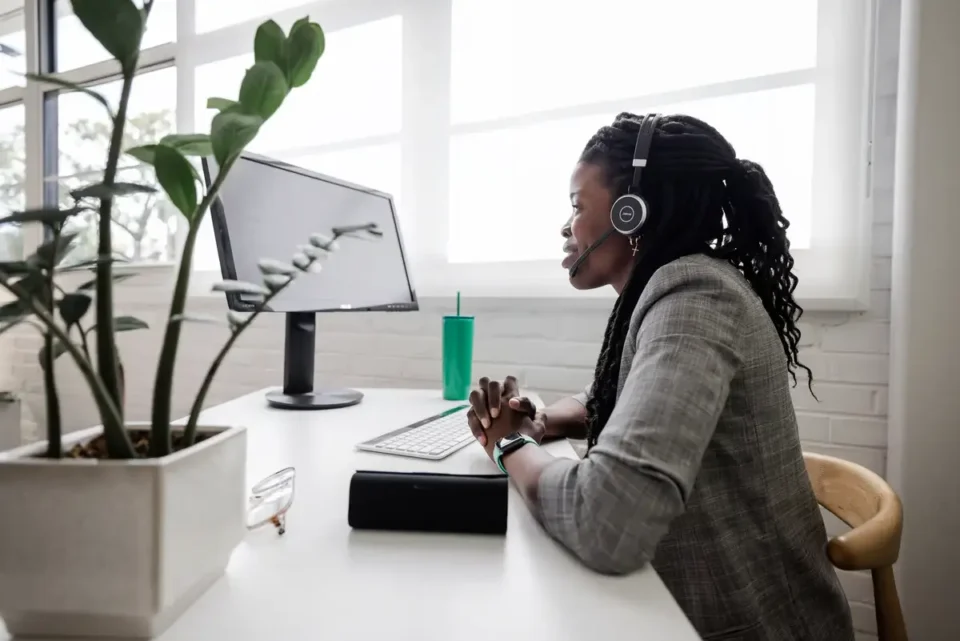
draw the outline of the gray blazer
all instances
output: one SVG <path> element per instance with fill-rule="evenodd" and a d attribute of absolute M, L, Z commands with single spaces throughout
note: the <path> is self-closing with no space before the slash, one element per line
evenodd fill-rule
<path fill-rule="evenodd" d="M 741 274 L 725 261 L 692 255 L 670 263 L 655 273 L 636 307 L 623 351 L 617 405 L 594 447 L 583 461 L 558 460 L 548 466 L 540 478 L 537 497 L 538 518 L 548 532 L 588 566 L 605 573 L 624 574 L 651 563 L 703 639 L 754 641 L 852 641 L 853 635 L 849 606 L 825 551 L 826 531 L 804 466 L 783 348 L 774 327 L 760 301 Z"/>

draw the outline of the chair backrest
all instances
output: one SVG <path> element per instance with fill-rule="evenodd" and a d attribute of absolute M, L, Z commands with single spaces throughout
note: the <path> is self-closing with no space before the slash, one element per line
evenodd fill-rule
<path fill-rule="evenodd" d="M 890 486 L 878 475 L 855 463 L 824 455 L 805 453 L 804 458 L 810 480 L 819 503 L 853 529 L 830 540 L 827 547 L 828 557 L 837 568 L 845 570 L 872 570 L 879 641 L 908 641 L 892 568 L 898 557 L 903 523 L 902 506 L 899 498 Z"/>

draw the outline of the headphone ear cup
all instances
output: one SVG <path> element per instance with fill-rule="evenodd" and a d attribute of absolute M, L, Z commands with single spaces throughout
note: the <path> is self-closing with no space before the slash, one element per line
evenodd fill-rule
<path fill-rule="evenodd" d="M 642 228 L 646 221 L 648 213 L 647 203 L 639 196 L 632 194 L 626 194 L 616 200 L 611 209 L 611 223 L 618 233 L 629 236 L 636 233 Z"/>

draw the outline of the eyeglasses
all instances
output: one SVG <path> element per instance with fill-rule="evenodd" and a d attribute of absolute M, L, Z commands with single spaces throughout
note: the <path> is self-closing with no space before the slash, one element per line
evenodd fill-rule
<path fill-rule="evenodd" d="M 252 487 L 247 514 L 247 530 L 253 530 L 270 523 L 275 526 L 279 535 L 284 535 L 286 528 L 286 514 L 293 502 L 295 490 L 295 477 L 296 473 L 294 467 L 287 467 L 265 478 Z"/>

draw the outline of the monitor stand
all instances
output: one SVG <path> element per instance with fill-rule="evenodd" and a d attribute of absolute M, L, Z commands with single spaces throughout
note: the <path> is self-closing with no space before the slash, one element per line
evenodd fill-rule
<path fill-rule="evenodd" d="M 314 389 L 314 374 L 316 327 L 316 314 L 312 312 L 287 312 L 286 319 L 284 361 L 284 383 L 282 391 L 270 391 L 266 396 L 268 403 L 273 407 L 281 409 L 308 410 L 334 409 L 351 406 L 359 403 L 363 397 L 363 393 L 355 390 L 347 389 Z"/>

